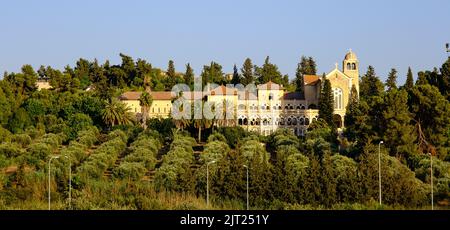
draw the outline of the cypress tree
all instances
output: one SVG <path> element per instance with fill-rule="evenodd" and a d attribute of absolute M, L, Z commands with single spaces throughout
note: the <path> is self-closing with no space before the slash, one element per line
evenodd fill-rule
<path fill-rule="evenodd" d="M 355 85 L 352 85 L 351 93 L 350 95 L 348 104 L 346 108 L 346 112 L 345 117 L 344 124 L 346 128 L 345 134 L 348 139 L 352 141 L 354 141 L 356 137 L 356 134 L 354 129 L 353 128 L 357 121 L 357 118 L 359 114 L 358 111 L 358 105 L 359 101 L 358 97 L 358 93 Z"/>
<path fill-rule="evenodd" d="M 301 67 L 302 69 L 301 63 L 298 63 L 296 73 L 296 82 L 295 80 L 296 86 L 296 91 L 300 93 L 303 97 L 304 95 L 304 77 L 302 72 L 301 71 Z"/>
<path fill-rule="evenodd" d="M 397 89 L 397 84 L 396 86 L 397 78 L 397 70 L 394 68 L 392 68 L 389 74 L 388 79 L 387 79 L 385 84 L 387 88 L 387 91 L 390 91 L 394 89 Z"/>
<path fill-rule="evenodd" d="M 235 85 L 241 83 L 240 74 L 239 76 L 238 70 L 236 65 L 234 65 L 233 70 L 233 76 L 231 80 L 231 84 Z"/>
<path fill-rule="evenodd" d="M 333 119 L 334 105 L 334 100 L 332 92 L 331 84 L 329 80 L 325 78 L 325 75 L 323 75 L 322 80 L 324 84 L 322 88 L 319 100 L 319 118 L 321 118 L 325 120 L 330 127 L 334 127 Z"/>
<path fill-rule="evenodd" d="M 414 87 L 414 83 L 413 74 L 411 68 L 409 67 L 408 69 L 406 82 L 404 87 L 407 89 L 412 89 Z"/>
<path fill-rule="evenodd" d="M 304 74 L 315 75 L 316 75 L 317 70 L 315 69 L 317 68 L 316 65 L 316 64 L 313 58 L 311 57 L 309 57 L 308 60 L 308 64 L 309 68 L 307 73 L 306 70 Z"/>
<path fill-rule="evenodd" d="M 186 67 L 186 71 L 184 75 L 184 80 L 187 85 L 192 88 L 194 79 L 194 74 L 193 70 L 190 65 L 190 63 L 187 63 Z"/>
<path fill-rule="evenodd" d="M 445 63 L 444 63 L 440 69 L 441 75 L 442 76 L 438 77 L 438 84 L 437 84 L 439 89 L 443 96 L 444 95 L 450 102 L 450 59 L 449 57 Z"/>
<path fill-rule="evenodd" d="M 173 60 L 169 60 L 167 72 L 166 71 L 167 76 L 166 80 L 167 84 L 166 85 L 166 89 L 171 90 L 174 85 L 175 85 L 177 81 L 176 78 L 176 74 Z"/>

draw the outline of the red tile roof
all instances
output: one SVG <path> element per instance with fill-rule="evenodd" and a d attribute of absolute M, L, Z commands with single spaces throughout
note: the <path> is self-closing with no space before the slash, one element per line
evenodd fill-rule
<path fill-rule="evenodd" d="M 153 100 L 171 100 L 176 97 L 175 96 L 172 92 L 158 91 L 154 92 L 150 92 L 151 97 L 152 95 Z M 119 98 L 119 99 L 124 100 L 139 100 L 140 96 L 141 96 L 142 92 L 130 91 L 122 94 Z"/>
<path fill-rule="evenodd" d="M 305 85 L 310 85 L 318 83 L 320 79 L 320 76 L 316 75 L 304 75 L 304 81 Z"/>
<path fill-rule="evenodd" d="M 284 88 L 281 85 L 274 83 L 271 81 L 268 82 L 264 84 L 260 85 L 257 86 L 258 89 L 269 90 L 281 90 Z"/>
<path fill-rule="evenodd" d="M 211 90 L 210 94 L 213 95 L 237 95 L 237 89 L 233 88 L 230 88 L 223 85 L 220 86 L 215 88 L 216 89 Z"/>

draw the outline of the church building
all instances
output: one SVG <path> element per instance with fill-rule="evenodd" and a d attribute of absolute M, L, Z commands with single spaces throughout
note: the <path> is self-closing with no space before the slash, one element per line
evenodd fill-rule
<path fill-rule="evenodd" d="M 186 100 L 191 101 L 202 98 L 209 102 L 221 103 L 225 101 L 235 109 L 235 113 L 233 125 L 238 125 L 250 131 L 255 131 L 264 135 L 269 135 L 280 128 L 286 128 L 290 129 L 297 135 L 301 136 L 305 135 L 306 130 L 310 123 L 318 118 L 318 105 L 322 82 L 321 76 L 315 75 L 304 75 L 304 95 L 298 92 L 287 92 L 283 86 L 269 81 L 269 82 L 259 85 L 251 92 L 225 86 L 219 86 L 206 92 L 183 92 L 183 96 Z M 359 62 L 355 53 L 350 50 L 345 56 L 340 70 L 337 64 L 325 77 L 330 81 L 334 98 L 334 114 L 333 119 L 338 129 L 342 129 L 344 123 L 346 108 L 349 101 L 352 86 L 355 85 L 359 94 Z M 176 98 L 175 93 L 171 92 L 151 92 L 155 99 L 149 112 L 150 118 L 159 117 L 166 118 L 170 117 L 172 105 L 172 101 Z M 139 113 L 143 110 L 139 105 L 139 101 L 140 92 L 126 92 L 119 98 L 131 108 L 132 112 Z M 203 96 L 197 97 L 191 96 L 199 94 Z"/>

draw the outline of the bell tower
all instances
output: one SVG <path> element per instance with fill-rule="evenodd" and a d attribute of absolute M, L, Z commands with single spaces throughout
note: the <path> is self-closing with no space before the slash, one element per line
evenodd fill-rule
<path fill-rule="evenodd" d="M 348 53 L 346 54 L 344 59 L 343 62 L 343 73 L 349 77 L 352 78 L 352 84 L 354 84 L 355 85 L 358 92 L 359 94 L 359 62 L 355 53 L 350 49 Z"/>

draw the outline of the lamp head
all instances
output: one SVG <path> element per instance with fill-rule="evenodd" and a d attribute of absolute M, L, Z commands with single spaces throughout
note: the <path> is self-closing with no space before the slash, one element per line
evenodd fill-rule
<path fill-rule="evenodd" d="M 380 144 L 383 144 L 385 142 L 381 141 L 380 140 Z"/>

